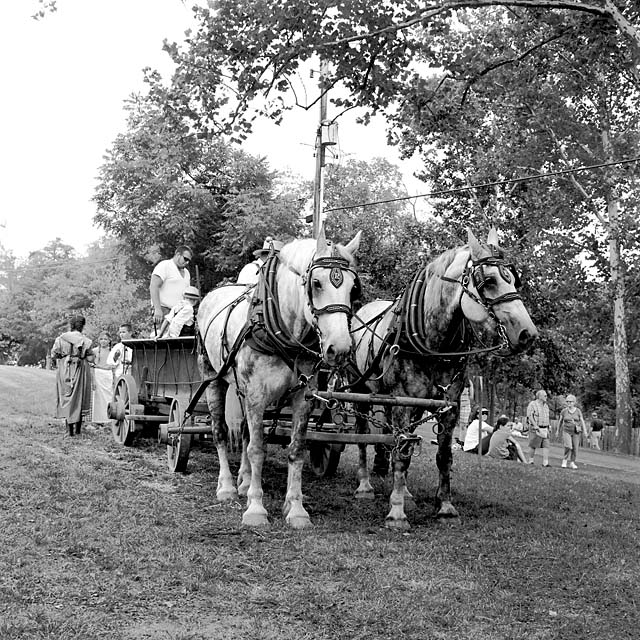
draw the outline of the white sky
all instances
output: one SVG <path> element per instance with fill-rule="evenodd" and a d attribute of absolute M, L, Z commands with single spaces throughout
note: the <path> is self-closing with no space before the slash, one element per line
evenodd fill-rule
<path fill-rule="evenodd" d="M 123 102 L 130 94 L 144 89 L 142 69 L 148 65 L 168 76 L 171 69 L 169 57 L 161 49 L 164 38 L 181 42 L 192 21 L 191 0 L 184 5 L 180 0 L 57 0 L 58 11 L 37 22 L 30 17 L 39 7 L 37 0 L 0 0 L 0 59 L 4 60 L 2 101 L 0 105 L 0 243 L 19 258 L 59 237 L 82 253 L 88 244 L 102 235 L 102 230 L 93 227 L 95 181 L 104 153 L 118 133 L 125 132 Z M 267 157 L 273 169 L 292 168 L 309 179 L 313 176 L 315 161 L 312 152 L 319 111 L 315 109 L 290 117 L 283 128 L 264 122 L 244 147 L 248 152 Z M 386 147 L 383 125 L 359 128 L 352 121 L 340 123 L 340 140 L 342 152 L 363 160 L 382 155 L 399 164 L 395 151 Z M 407 177 L 411 194 L 425 192 L 425 187 Z M 317 81 L 308 79 L 310 88 Z"/>

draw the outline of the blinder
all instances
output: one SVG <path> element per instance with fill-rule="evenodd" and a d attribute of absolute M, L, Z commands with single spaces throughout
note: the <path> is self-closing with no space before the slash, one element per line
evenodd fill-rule
<path fill-rule="evenodd" d="M 471 273 L 476 290 L 479 292 L 485 287 L 487 278 L 484 267 L 487 266 L 493 266 L 497 267 L 501 277 L 508 284 L 513 284 L 516 289 L 521 288 L 521 280 L 514 264 L 505 262 L 503 258 L 489 257 L 472 262 L 472 269 Z"/>
<path fill-rule="evenodd" d="M 497 246 L 489 245 L 491 251 L 491 255 L 477 260 L 470 260 L 469 264 L 465 270 L 468 274 L 467 279 L 472 281 L 479 296 L 479 302 L 489 309 L 496 305 L 520 299 L 520 295 L 516 292 L 509 292 L 495 298 L 488 298 L 483 294 L 489 277 L 485 272 L 485 268 L 493 266 L 497 268 L 501 278 L 508 284 L 513 284 L 516 290 L 521 287 L 521 280 L 514 264 L 505 260 L 503 252 Z"/>

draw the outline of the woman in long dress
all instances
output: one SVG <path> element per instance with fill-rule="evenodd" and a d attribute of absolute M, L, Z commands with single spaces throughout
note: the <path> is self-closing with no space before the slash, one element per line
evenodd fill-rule
<path fill-rule="evenodd" d="M 107 405 L 111 399 L 113 390 L 113 367 L 107 363 L 111 347 L 111 341 L 108 333 L 104 332 L 98 336 L 98 346 L 92 349 L 94 355 L 93 372 L 93 382 L 92 413 L 91 422 L 95 424 L 104 424 L 109 422 L 107 411 Z"/>
<path fill-rule="evenodd" d="M 56 388 L 57 394 L 57 401 L 56 414 L 58 418 L 64 418 L 69 432 L 69 436 L 80 435 L 83 418 L 89 415 L 91 399 L 91 371 L 89 364 L 93 362 L 94 356 L 91 350 L 92 341 L 82 334 L 86 320 L 82 315 L 71 316 L 69 323 L 69 330 L 57 337 L 52 348 L 51 355 L 52 359 L 57 362 Z"/>

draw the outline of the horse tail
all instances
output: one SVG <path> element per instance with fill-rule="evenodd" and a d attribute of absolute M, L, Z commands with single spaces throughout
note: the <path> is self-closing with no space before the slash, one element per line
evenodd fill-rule
<path fill-rule="evenodd" d="M 236 452 L 242 450 L 243 434 L 246 428 L 246 420 L 244 408 L 244 399 L 239 392 L 235 384 L 230 384 L 227 390 L 225 402 L 225 420 L 228 431 L 228 440 L 230 449 Z"/>

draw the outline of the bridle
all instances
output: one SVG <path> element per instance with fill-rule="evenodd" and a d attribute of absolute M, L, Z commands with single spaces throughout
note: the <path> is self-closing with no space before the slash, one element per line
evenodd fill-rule
<path fill-rule="evenodd" d="M 498 334 L 505 344 L 509 344 L 506 329 L 495 313 L 494 306 L 522 299 L 518 291 L 509 292 L 493 298 L 486 297 L 485 291 L 488 277 L 485 272 L 485 267 L 496 267 L 502 279 L 509 284 L 513 284 L 516 289 L 521 288 L 521 279 L 513 263 L 506 260 L 501 250 L 494 245 L 487 245 L 491 252 L 490 256 L 478 259 L 469 258 L 459 280 L 440 275 L 441 280 L 459 284 L 462 289 L 460 296 L 466 295 L 486 310 L 489 316 L 496 324 Z M 475 292 L 469 288 L 470 284 L 475 288 Z"/>
<path fill-rule="evenodd" d="M 338 255 L 337 247 L 332 245 L 332 256 L 318 257 L 313 259 L 309 264 L 304 274 L 301 274 L 290 265 L 280 259 L 290 270 L 301 278 L 306 292 L 307 305 L 313 318 L 314 325 L 316 325 L 320 315 L 335 313 L 345 313 L 350 322 L 353 313 L 352 304 L 361 296 L 361 286 L 360 279 L 357 273 L 350 265 L 349 260 Z M 354 283 L 351 293 L 350 305 L 340 304 L 329 304 L 319 308 L 315 304 L 313 296 L 313 272 L 317 269 L 330 269 L 329 282 L 337 289 L 341 287 L 344 281 L 344 272 L 348 272 L 354 275 Z"/>

